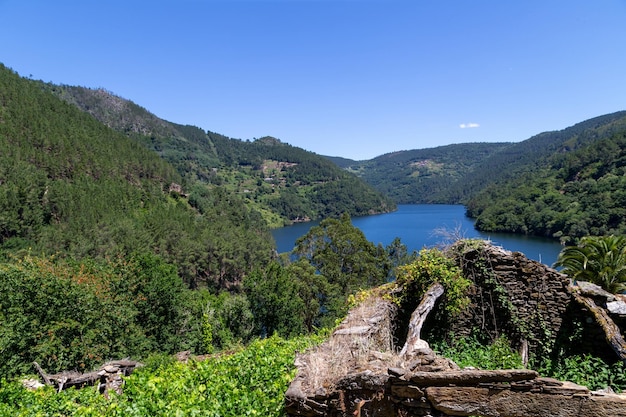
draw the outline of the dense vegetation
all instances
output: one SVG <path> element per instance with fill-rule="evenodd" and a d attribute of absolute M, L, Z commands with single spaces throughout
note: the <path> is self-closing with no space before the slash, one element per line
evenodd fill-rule
<path fill-rule="evenodd" d="M 255 266 L 269 262 L 272 250 L 271 237 L 260 215 L 248 208 L 239 197 L 221 189 L 211 189 L 196 183 L 183 195 L 176 185 L 182 179 L 175 169 L 153 152 L 103 125 L 85 113 L 42 90 L 37 83 L 24 79 L 2 66 L 0 73 L 0 247 L 12 251 L 29 250 L 37 254 L 58 254 L 79 259 L 87 258 L 102 259 L 135 252 L 159 254 L 165 260 L 176 265 L 180 276 L 190 286 L 206 285 L 221 288 L 230 283 L 236 283 Z"/>
<path fill-rule="evenodd" d="M 153 352 L 175 352 L 189 347 L 193 340 L 193 330 L 186 321 L 192 316 L 193 308 L 175 268 L 152 254 L 118 259 L 107 264 L 59 262 L 29 256 L 18 261 L 0 264 L 0 291 L 3 295 L 0 304 L 1 331 L 0 372 L 4 376 L 27 373 L 32 370 L 31 363 L 36 360 L 46 369 L 53 371 L 68 369 L 90 370 L 108 359 L 128 356 L 144 357 Z"/>
<path fill-rule="evenodd" d="M 561 356 L 555 360 L 547 360 L 541 365 L 534 367 L 541 375 L 586 386 L 593 390 L 601 390 L 609 387 L 618 393 L 626 390 L 625 365 L 621 362 L 609 364 L 599 358 L 589 355 L 574 354 Z M 523 369 L 522 357 L 511 348 L 508 340 L 503 336 L 489 344 L 485 344 L 473 338 L 457 338 L 453 342 L 437 341 L 433 344 L 433 348 L 440 354 L 453 360 L 461 367 L 466 367 L 470 366 L 479 369 Z M 572 339 L 569 343 L 576 343 Z"/>
<path fill-rule="evenodd" d="M 0 373 L 10 376 L 28 372 L 33 361 L 37 361 L 49 372 L 71 369 L 88 370 L 111 357 L 145 357 L 154 352 L 172 353 L 187 349 L 197 354 L 209 353 L 247 343 L 256 337 L 276 335 L 290 337 L 313 332 L 322 327 L 331 327 L 346 313 L 346 298 L 357 290 L 386 282 L 394 261 L 390 254 L 406 253 L 406 248 L 397 242 L 386 249 L 373 246 L 346 216 L 342 220 L 325 219 L 318 229 L 303 237 L 303 242 L 327 242 L 328 247 L 300 243 L 308 248 L 297 261 L 275 261 L 264 267 L 258 267 L 245 278 L 239 292 L 215 292 L 205 288 L 190 290 L 178 276 L 176 267 L 154 254 L 121 254 L 111 260 L 68 260 L 29 256 L 8 259 L 0 264 L 0 290 L 4 295 L 0 301 Z"/>
<path fill-rule="evenodd" d="M 56 87 L 21 78 L 3 66 L 0 70 L 0 284 L 3 296 L 0 305 L 0 372 L 10 377 L 27 371 L 36 359 L 49 373 L 67 369 L 89 369 L 108 358 L 130 356 L 140 359 L 153 352 L 172 353 L 186 348 L 199 355 L 228 348 L 264 335 L 296 336 L 333 323 L 345 312 L 345 298 L 354 290 L 383 282 L 390 273 L 386 250 L 374 247 L 351 223 L 347 214 L 340 220 L 327 219 L 328 229 L 313 236 L 344 248 L 352 256 L 354 269 L 366 264 L 373 277 L 363 277 L 330 265 L 340 259 L 315 256 L 315 261 L 303 255 L 300 260 L 278 259 L 266 223 L 249 198 L 238 192 L 232 181 L 246 187 L 254 172 L 257 191 L 285 213 L 294 209 L 293 216 L 330 214 L 347 210 L 348 201 L 357 213 L 369 212 L 368 196 L 379 202 L 381 197 L 351 175 L 340 171 L 325 159 L 268 137 L 252 142 L 236 141 L 187 127 L 174 126 L 154 118 L 144 119 L 145 110 L 97 89 L 98 99 L 89 103 L 90 93 L 81 98 L 93 109 L 107 108 L 111 127 L 134 126 L 126 135 L 108 127 L 87 113 L 50 93 Z M 203 170 L 193 171 L 194 165 L 173 157 L 174 166 L 138 141 L 138 134 L 154 132 L 210 142 L 218 151 L 208 155 L 207 162 L 219 153 L 220 169 L 234 174 L 203 181 Z M 312 195 L 295 201 L 306 205 L 301 212 L 291 203 L 278 204 L 292 195 L 300 196 Z M 118 126 L 116 108 L 129 108 Z M 403 250 L 398 241 L 393 250 Z M 110 106 L 99 105 L 105 99 Z"/>
<path fill-rule="evenodd" d="M 183 185 L 199 181 L 212 188 L 219 187 L 242 197 L 248 206 L 259 212 L 271 226 L 280 226 L 296 221 L 337 216 L 345 212 L 353 216 L 384 212 L 395 209 L 395 203 L 383 196 L 357 177 L 339 169 L 325 158 L 299 148 L 291 146 L 271 137 L 266 137 L 250 141 L 232 139 L 214 132 L 205 132 L 195 126 L 184 126 L 162 120 L 130 101 L 120 98 L 105 90 L 47 84 L 42 84 L 43 88 L 94 116 L 103 123 L 137 141 L 157 153 L 174 166 L 183 178 Z"/>

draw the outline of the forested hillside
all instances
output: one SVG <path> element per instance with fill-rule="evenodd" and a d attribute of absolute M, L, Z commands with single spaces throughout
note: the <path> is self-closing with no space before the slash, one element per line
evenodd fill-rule
<path fill-rule="evenodd" d="M 183 183 L 198 181 L 222 188 L 241 196 L 251 208 L 261 213 L 265 220 L 272 226 L 281 226 L 292 222 L 336 216 L 346 212 L 353 216 L 387 212 L 395 208 L 394 202 L 375 191 L 367 183 L 329 163 L 325 158 L 270 137 L 249 141 L 234 139 L 212 132 L 205 132 L 195 126 L 184 126 L 162 120 L 141 107 L 102 89 L 42 84 L 43 88 L 48 90 L 92 115 L 105 124 L 152 149 L 172 164 L 183 177 Z"/>
<path fill-rule="evenodd" d="M 390 197 L 400 204 L 433 203 L 458 203 L 459 199 L 450 195 L 449 190 L 456 184 L 462 183 L 464 178 L 482 162 L 512 145 L 508 143 L 470 143 L 449 145 L 433 148 L 394 152 L 379 156 L 371 160 L 363 161 L 352 161 L 341 158 L 328 158 L 340 166 L 357 174 L 379 191 Z"/>
<path fill-rule="evenodd" d="M 264 223 L 258 214 L 247 207 L 241 198 L 220 188 L 212 189 L 188 182 L 183 195 L 180 188 L 181 176 L 174 168 L 155 153 L 125 136 L 105 126 L 92 117 L 41 89 L 38 83 L 21 78 L 6 67 L 0 67 L 0 239 L 0 247 L 16 250 L 29 248 L 35 253 L 55 254 L 59 253 L 76 258 L 102 258 L 113 257 L 120 253 L 147 252 L 161 255 L 165 260 L 177 264 L 179 273 L 189 285 L 195 286 L 201 281 L 209 285 L 222 286 L 229 282 L 237 282 L 256 265 L 268 262 L 272 249 L 271 239 Z"/>
<path fill-rule="evenodd" d="M 517 176 L 490 186 L 470 200 L 468 204 L 468 213 L 477 218 L 476 227 L 485 231 L 502 231 L 560 238 L 564 242 L 587 235 L 626 234 L 626 111 L 591 120 L 553 134 L 559 139 L 553 143 L 558 147 L 554 153 L 548 154 L 538 163 L 527 166 L 526 170 L 518 170 Z M 550 134 L 543 134 L 547 139 L 551 138 Z"/>
<path fill-rule="evenodd" d="M 481 162 L 460 181 L 453 185 L 446 193 L 447 198 L 451 201 L 466 203 L 484 189 L 493 184 L 504 184 L 510 180 L 514 180 L 521 175 L 549 167 L 551 158 L 555 155 L 570 152 L 598 140 L 619 132 L 624 129 L 624 119 L 626 112 L 618 112 L 593 118 L 559 131 L 541 133 L 521 142 L 513 144 Z"/>

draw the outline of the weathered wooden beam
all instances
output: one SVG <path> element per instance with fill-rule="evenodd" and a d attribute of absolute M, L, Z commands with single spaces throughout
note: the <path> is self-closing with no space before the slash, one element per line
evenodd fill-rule
<path fill-rule="evenodd" d="M 33 362 L 33 366 L 34 366 L 38 373 L 41 377 L 46 385 L 53 385 L 51 381 L 43 370 L 37 362 Z"/>
<path fill-rule="evenodd" d="M 46 385 L 55 386 L 59 391 L 76 386 L 92 385 L 100 381 L 100 379 L 108 375 L 114 375 L 120 372 L 124 375 L 128 375 L 137 367 L 143 366 L 141 363 L 128 360 L 122 360 L 118 361 L 111 361 L 101 366 L 98 370 L 86 373 L 70 372 L 66 371 L 55 374 L 46 374 L 36 361 L 33 365 L 43 380 Z"/>
<path fill-rule="evenodd" d="M 408 356 L 413 352 L 419 349 L 428 347 L 428 343 L 421 339 L 421 330 L 428 315 L 435 306 L 437 300 L 444 292 L 444 288 L 440 283 L 435 283 L 428 288 L 418 306 L 411 315 L 406 343 L 400 353 L 401 356 Z"/>

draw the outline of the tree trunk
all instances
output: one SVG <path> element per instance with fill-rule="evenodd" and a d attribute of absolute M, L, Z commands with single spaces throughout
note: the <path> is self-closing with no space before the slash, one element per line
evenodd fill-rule
<path fill-rule="evenodd" d="M 420 303 L 411 316 L 409 325 L 406 343 L 400 353 L 401 356 L 408 356 L 417 349 L 425 348 L 429 347 L 427 342 L 421 339 L 421 329 L 428 315 L 435 306 L 437 300 L 444 292 L 444 288 L 440 283 L 435 283 L 428 288 Z"/>

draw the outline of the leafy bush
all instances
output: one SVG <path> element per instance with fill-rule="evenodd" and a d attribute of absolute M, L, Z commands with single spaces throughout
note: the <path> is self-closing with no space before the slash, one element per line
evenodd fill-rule
<path fill-rule="evenodd" d="M 511 348 L 508 340 L 502 336 L 489 345 L 484 345 L 474 338 L 460 338 L 451 343 L 443 342 L 433 343 L 433 349 L 443 356 L 450 358 L 461 367 L 472 367 L 480 369 L 520 369 L 524 368 L 522 361 L 521 356 Z"/>
<path fill-rule="evenodd" d="M 569 275 L 571 279 L 589 281 L 599 285 L 609 292 L 614 293 L 626 291 L 626 236 L 611 236 L 586 236 L 581 239 L 577 246 L 566 246 L 560 253 L 555 266 L 563 267 L 563 272 Z"/>
<path fill-rule="evenodd" d="M 231 349 L 236 346 L 249 343 L 254 335 L 254 319 L 247 296 L 243 294 L 232 294 L 225 291 L 215 295 L 205 289 L 190 291 L 187 298 L 187 313 L 189 317 L 187 325 L 187 348 L 198 354 L 204 354 L 226 349 Z"/>
<path fill-rule="evenodd" d="M 0 381 L 0 415 L 21 416 L 56 416 L 60 415 L 140 417 L 145 416 L 218 416 L 223 417 L 238 416 L 283 416 L 283 395 L 295 375 L 294 360 L 296 351 L 304 350 L 321 341 L 321 336 L 312 336 L 286 340 L 275 336 L 270 338 L 252 342 L 248 347 L 230 355 L 216 355 L 204 361 L 187 363 L 171 362 L 162 357 L 154 359 L 150 365 L 136 371 L 126 379 L 123 394 L 107 400 L 92 389 L 77 390 L 73 389 L 57 393 L 49 387 L 32 392 L 23 388 L 16 382 Z"/>
<path fill-rule="evenodd" d="M 110 358 L 130 356 L 139 357 L 155 351 L 174 353 L 184 341 L 178 333 L 182 325 L 182 312 L 185 289 L 174 268 L 154 255 L 149 254 L 132 256 L 107 263 L 84 262 L 79 263 L 27 256 L 23 259 L 8 263 L 0 263 L 0 338 L 0 371 L 5 377 L 30 372 L 32 362 L 37 360 L 48 373 L 69 369 L 88 370 Z"/>
<path fill-rule="evenodd" d="M 401 294 L 414 294 L 419 300 L 431 285 L 435 283 L 439 283 L 445 288 L 446 309 L 449 313 L 454 314 L 458 313 L 464 309 L 469 303 L 469 299 L 467 295 L 467 291 L 471 285 L 471 281 L 463 277 L 461 269 L 455 265 L 453 260 L 437 249 L 423 249 L 419 254 L 418 259 L 411 263 L 398 268 L 397 277 L 397 284 L 404 288 Z"/>
<path fill-rule="evenodd" d="M 590 389 L 595 390 L 602 389 L 609 387 L 617 392 L 623 392 L 626 388 L 626 365 L 621 362 L 609 364 L 599 358 L 587 354 L 585 355 L 575 355 L 562 358 L 555 361 L 547 361 L 537 370 L 543 375 L 569 381 L 586 386 Z"/>
<path fill-rule="evenodd" d="M 592 390 L 602 389 L 609 387 L 615 391 L 620 392 L 626 389 L 626 366 L 621 362 L 609 364 L 599 358 L 589 355 L 573 355 L 556 360 L 542 359 L 542 364 L 536 368 L 540 375 L 566 381 L 570 381 L 587 387 Z M 460 338 L 455 340 L 452 336 L 453 342 L 435 342 L 432 347 L 440 354 L 451 359 L 463 368 L 471 366 L 480 369 L 519 369 L 524 368 L 520 355 L 511 348 L 508 340 L 504 337 L 497 338 L 491 345 L 484 345 L 474 338 Z"/>

